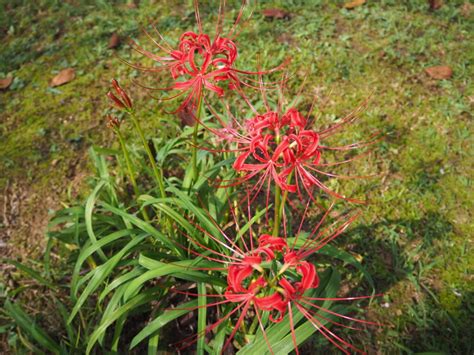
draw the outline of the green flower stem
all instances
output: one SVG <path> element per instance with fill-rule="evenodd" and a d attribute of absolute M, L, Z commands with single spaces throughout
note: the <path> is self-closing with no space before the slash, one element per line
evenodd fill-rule
<path fill-rule="evenodd" d="M 135 172 L 133 168 L 129 154 L 123 137 L 119 129 L 118 128 L 114 130 L 119 140 L 122 150 L 126 163 L 129 175 L 130 181 L 131 181 L 136 198 L 140 195 L 138 187 L 135 178 Z M 148 222 L 150 221 L 149 217 L 145 208 L 142 211 L 142 212 L 144 219 Z"/>
<path fill-rule="evenodd" d="M 273 230 L 272 235 L 274 236 L 278 236 L 280 223 L 281 219 L 281 215 L 280 211 L 281 207 L 281 189 L 279 185 L 275 183 L 275 198 L 274 213 Z M 276 136 L 275 140 L 277 147 L 280 143 L 280 133 L 277 129 Z"/>
<path fill-rule="evenodd" d="M 131 118 L 142 141 L 142 143 L 149 159 L 153 172 L 155 179 L 159 187 L 161 196 L 162 198 L 166 198 L 166 196 L 163 179 L 163 173 L 162 169 L 158 167 L 151 151 L 149 147 L 145 137 L 138 120 L 133 112 L 131 112 Z"/>
<path fill-rule="evenodd" d="M 202 94 L 201 92 L 198 99 L 198 104 L 196 113 L 196 117 L 193 134 L 193 145 L 192 156 L 193 178 L 193 182 L 196 182 L 198 177 L 197 156 L 197 152 L 198 148 L 197 144 L 197 140 L 199 128 L 199 123 L 201 116 L 202 107 L 202 103 L 203 99 Z"/>
<path fill-rule="evenodd" d="M 130 111 L 130 115 L 138 133 L 142 141 L 142 143 L 149 159 L 153 172 L 155 179 L 158 184 L 161 196 L 161 198 L 166 198 L 166 194 L 164 186 L 163 176 L 163 172 L 162 168 L 158 168 L 154 157 L 149 147 L 139 122 L 133 111 Z M 173 229 L 172 222 L 168 217 L 165 217 L 165 225 L 169 232 L 170 238 L 174 238 L 174 233 Z"/>
<path fill-rule="evenodd" d="M 288 196 L 288 190 L 284 190 L 283 197 L 281 197 L 281 188 L 277 185 L 275 185 L 275 211 L 274 218 L 273 231 L 272 235 L 274 236 L 278 236 L 281 219 L 284 211 L 284 207 Z M 293 172 L 291 172 L 288 177 L 287 180 L 288 185 L 292 178 L 293 174 Z"/>
<path fill-rule="evenodd" d="M 275 198 L 274 215 L 273 230 L 272 235 L 274 236 L 278 236 L 280 223 L 281 219 L 281 189 L 276 183 L 275 186 Z"/>

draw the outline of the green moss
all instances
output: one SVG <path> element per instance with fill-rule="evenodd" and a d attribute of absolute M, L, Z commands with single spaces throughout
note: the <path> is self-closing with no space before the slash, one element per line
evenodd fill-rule
<path fill-rule="evenodd" d="M 443 279 L 444 286 L 440 294 L 440 302 L 444 309 L 458 317 L 467 316 L 472 306 L 472 299 L 469 299 L 474 291 L 474 286 L 472 280 L 472 273 L 474 269 L 474 260 L 469 254 L 470 241 L 465 238 L 450 238 L 450 242 L 451 248 L 445 252 L 444 258 L 444 267 L 440 272 L 442 281 Z"/>

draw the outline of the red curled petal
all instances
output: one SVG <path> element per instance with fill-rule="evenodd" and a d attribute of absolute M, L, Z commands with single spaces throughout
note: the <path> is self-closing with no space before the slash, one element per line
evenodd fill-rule
<path fill-rule="evenodd" d="M 281 251 L 288 246 L 286 241 L 284 238 L 276 237 L 266 234 L 264 234 L 260 236 L 258 240 L 259 244 L 260 247 L 268 246 L 273 250 Z"/>
<path fill-rule="evenodd" d="M 180 82 L 175 82 L 173 86 L 173 89 L 182 90 L 186 90 L 192 87 L 196 82 L 196 78 L 192 78 L 192 79 L 186 81 Z"/>
<path fill-rule="evenodd" d="M 290 108 L 284 116 L 289 122 L 288 122 L 292 128 L 297 127 L 301 129 L 302 129 L 306 126 L 307 120 L 301 113 L 294 108 Z"/>
<path fill-rule="evenodd" d="M 288 299 L 292 299 L 296 292 L 296 290 L 290 282 L 285 278 L 281 278 L 279 282 L 279 284 L 285 291 L 287 300 Z"/>
<path fill-rule="evenodd" d="M 248 265 L 243 266 L 239 265 L 231 265 L 228 272 L 227 279 L 228 286 L 230 290 L 236 293 L 247 292 L 247 291 L 242 285 L 243 280 L 244 280 L 253 273 L 253 268 Z"/>
<path fill-rule="evenodd" d="M 256 255 L 254 256 L 245 256 L 243 259 L 243 264 L 252 266 L 253 265 L 260 265 L 262 261 L 262 259 L 260 256 Z"/>
<path fill-rule="evenodd" d="M 266 261 L 269 261 L 275 259 L 275 255 L 272 249 L 265 247 L 260 247 L 256 249 L 256 252 L 266 255 Z"/>
<path fill-rule="evenodd" d="M 235 294 L 231 289 L 227 289 L 224 294 L 225 298 L 230 301 L 235 303 L 240 302 L 247 300 L 252 296 L 250 294 L 244 293 Z"/>
<path fill-rule="evenodd" d="M 255 298 L 254 301 L 257 307 L 263 310 L 270 311 L 274 311 L 278 312 L 276 318 L 272 312 L 269 317 L 272 322 L 277 323 L 281 321 L 284 317 L 286 313 L 287 309 L 288 301 L 284 299 L 279 293 L 275 292 L 274 294 L 261 298 Z"/>
<path fill-rule="evenodd" d="M 299 262 L 299 258 L 297 253 L 293 251 L 285 254 L 284 257 L 285 264 L 288 264 L 292 266 L 297 265 Z"/>
<path fill-rule="evenodd" d="M 248 151 L 238 156 L 233 165 L 233 168 L 238 171 L 241 171 L 246 160 L 252 152 Z"/>
<path fill-rule="evenodd" d="M 299 154 L 302 159 L 309 159 L 314 158 L 315 154 L 319 153 L 318 148 L 319 150 L 319 136 L 316 132 L 312 131 L 302 131 L 298 136 L 299 141 L 301 145 L 299 148 L 300 154 Z"/>
<path fill-rule="evenodd" d="M 297 267 L 297 271 L 302 274 L 301 282 L 297 283 L 297 287 L 299 292 L 303 293 L 307 290 L 311 288 L 317 287 L 319 283 L 319 278 L 316 272 L 316 269 L 314 265 L 308 262 L 304 261 L 299 265 Z"/>
<path fill-rule="evenodd" d="M 204 79 L 203 82 L 205 87 L 214 92 L 219 96 L 222 97 L 224 94 L 224 90 L 216 85 L 211 84 L 211 82 L 207 80 Z"/>
<path fill-rule="evenodd" d="M 278 293 L 276 292 L 271 295 L 262 297 L 255 297 L 254 300 L 255 305 L 260 309 L 266 311 L 270 311 L 274 309 L 275 307 L 280 305 L 282 301 L 282 296 Z"/>
<path fill-rule="evenodd" d="M 277 161 L 278 160 L 280 155 L 287 149 L 289 145 L 287 137 L 284 137 L 283 141 L 278 145 L 273 154 L 272 159 L 273 161 Z"/>
<path fill-rule="evenodd" d="M 258 289 L 258 288 L 263 287 L 266 285 L 266 282 L 262 276 L 261 276 L 256 280 L 254 281 L 249 285 L 248 290 L 249 292 L 255 294 Z"/>

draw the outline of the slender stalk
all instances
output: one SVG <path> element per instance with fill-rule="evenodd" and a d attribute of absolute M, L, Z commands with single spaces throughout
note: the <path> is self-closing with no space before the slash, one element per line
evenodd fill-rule
<path fill-rule="evenodd" d="M 286 190 L 283 195 L 283 198 L 280 207 L 280 216 L 284 215 L 283 214 L 284 208 L 288 195 L 289 191 L 287 190 Z M 286 184 L 290 184 L 294 171 L 292 171 L 287 178 Z"/>
<path fill-rule="evenodd" d="M 281 219 L 281 189 L 276 183 L 275 186 L 275 200 L 274 213 L 273 230 L 272 235 L 274 236 L 278 236 L 280 223 Z"/>
<path fill-rule="evenodd" d="M 164 184 L 163 172 L 162 167 L 158 168 L 154 157 L 149 147 L 139 122 L 133 111 L 130 111 L 130 116 L 142 141 L 145 150 L 150 162 L 153 171 L 154 177 L 159 187 L 161 198 L 166 198 L 166 194 Z M 165 225 L 168 230 L 170 237 L 172 238 L 174 237 L 174 233 L 173 229 L 172 222 L 168 217 L 165 217 Z"/>
<path fill-rule="evenodd" d="M 194 128 L 193 135 L 193 143 L 192 156 L 193 178 L 193 182 L 197 181 L 198 174 L 197 159 L 197 149 L 198 151 L 197 139 L 199 128 L 199 123 L 201 118 L 202 104 L 203 99 L 202 95 L 202 91 L 199 95 Z"/>
<path fill-rule="evenodd" d="M 275 210 L 273 230 L 272 236 L 278 236 L 279 231 L 279 227 L 284 210 L 285 205 L 288 195 L 288 190 L 284 190 L 283 197 L 281 197 L 281 188 L 277 185 L 276 184 L 275 191 Z M 289 184 L 292 178 L 293 174 L 293 172 L 291 172 L 288 177 L 287 179 L 287 183 Z"/>
<path fill-rule="evenodd" d="M 132 111 L 130 117 L 131 115 L 132 120 L 141 139 L 145 150 L 151 164 L 154 176 L 160 190 L 161 198 L 165 198 L 166 196 L 163 179 L 163 173 L 162 169 L 157 167 L 155 159 L 149 147 L 145 137 L 142 129 L 137 118 Z"/>
<path fill-rule="evenodd" d="M 286 191 L 283 193 L 283 197 L 280 205 L 280 210 L 279 215 L 280 213 L 280 219 L 283 214 L 284 207 L 288 196 L 288 191 Z"/>
<path fill-rule="evenodd" d="M 273 230 L 272 235 L 274 236 L 278 236 L 280 223 L 281 219 L 280 209 L 281 201 L 281 189 L 279 185 L 275 184 L 275 198 L 274 213 Z M 275 140 L 277 147 L 280 143 L 280 133 L 277 129 L 276 134 Z"/>
<path fill-rule="evenodd" d="M 139 193 L 138 187 L 134 176 L 134 172 L 128 152 L 128 151 L 125 145 L 124 139 L 122 135 L 118 129 L 115 129 L 115 132 L 119 140 L 121 147 L 126 163 L 129 175 L 130 180 L 132 184 L 134 191 L 134 192 L 137 196 Z"/>
<path fill-rule="evenodd" d="M 132 184 L 135 195 L 137 198 L 140 194 L 139 191 L 138 186 L 135 179 L 135 172 L 133 168 L 129 154 L 123 137 L 119 129 L 115 129 L 115 132 L 119 140 L 121 147 L 126 163 L 130 180 Z M 148 223 L 150 220 L 148 214 L 145 208 L 142 211 L 142 213 L 144 218 Z"/>

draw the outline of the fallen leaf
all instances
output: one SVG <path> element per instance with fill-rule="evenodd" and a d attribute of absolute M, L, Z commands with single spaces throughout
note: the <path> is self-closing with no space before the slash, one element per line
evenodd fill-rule
<path fill-rule="evenodd" d="M 121 41 L 121 40 L 118 34 L 114 32 L 111 36 L 109 40 L 108 47 L 110 49 L 112 49 L 116 48 L 120 45 Z"/>
<path fill-rule="evenodd" d="M 136 9 L 138 7 L 136 3 L 133 1 L 127 3 L 127 7 L 130 9 Z"/>
<path fill-rule="evenodd" d="M 448 66 L 434 66 L 425 69 L 426 72 L 431 78 L 439 80 L 448 79 L 452 77 L 453 73 L 452 69 Z"/>
<path fill-rule="evenodd" d="M 50 85 L 51 87 L 55 87 L 63 85 L 70 82 L 70 81 L 74 80 L 75 76 L 75 70 L 72 68 L 68 68 L 60 71 L 52 80 Z"/>
<path fill-rule="evenodd" d="M 461 7 L 460 11 L 461 15 L 467 18 L 470 17 L 474 9 L 474 4 L 470 4 L 469 2 L 465 2 Z"/>
<path fill-rule="evenodd" d="M 352 9 L 362 5 L 367 1 L 365 0 L 355 0 L 344 4 L 343 8 L 344 7 L 346 9 Z"/>
<path fill-rule="evenodd" d="M 291 18 L 291 14 L 288 12 L 280 9 L 276 9 L 274 8 L 272 9 L 266 9 L 262 11 L 262 15 L 263 14 L 265 18 L 273 20 L 274 19 L 285 19 L 287 20 Z"/>
<path fill-rule="evenodd" d="M 289 34 L 288 33 L 284 33 L 277 37 L 277 41 L 281 43 L 284 43 L 289 45 L 294 43 L 295 42 L 293 37 Z"/>
<path fill-rule="evenodd" d="M 11 85 L 13 81 L 13 77 L 6 77 L 8 78 L 0 79 L 0 90 L 6 90 Z"/>
<path fill-rule="evenodd" d="M 436 10 L 442 7 L 443 5 L 443 1 L 441 0 L 429 0 L 430 9 L 432 10 Z"/>

